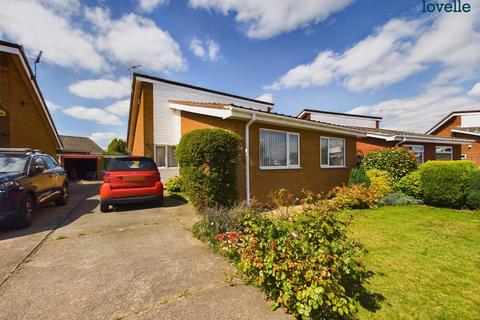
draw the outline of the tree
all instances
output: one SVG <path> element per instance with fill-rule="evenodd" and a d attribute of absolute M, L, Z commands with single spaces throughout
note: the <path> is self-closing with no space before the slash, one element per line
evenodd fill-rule
<path fill-rule="evenodd" d="M 111 154 L 128 154 L 127 149 L 127 142 L 122 139 L 118 138 L 114 138 L 110 143 L 108 146 L 108 153 Z"/>

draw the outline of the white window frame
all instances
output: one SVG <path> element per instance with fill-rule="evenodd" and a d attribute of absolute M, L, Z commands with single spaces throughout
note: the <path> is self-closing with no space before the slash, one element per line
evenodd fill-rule
<path fill-rule="evenodd" d="M 292 132 L 281 130 L 268 129 L 264 128 L 260 128 L 259 133 L 259 145 L 258 143 L 259 151 L 259 162 L 261 170 L 266 170 L 289 169 L 301 169 L 301 160 L 300 149 L 301 151 L 300 142 L 300 134 L 296 132 Z M 287 166 L 262 166 L 261 155 L 261 131 L 280 132 L 286 134 L 286 156 Z M 289 164 L 290 160 L 289 158 L 290 146 L 289 139 L 289 135 L 294 135 L 298 137 L 298 145 L 297 149 L 298 155 L 298 164 L 294 165 Z"/>
<path fill-rule="evenodd" d="M 437 161 L 436 157 L 437 159 L 436 155 L 439 154 L 450 154 L 450 160 L 453 160 L 453 147 L 451 146 L 435 146 L 435 158 Z M 450 150 L 450 152 L 439 152 L 438 153 L 437 148 L 449 148 Z"/>
<path fill-rule="evenodd" d="M 411 148 L 419 147 L 422 148 L 422 152 L 421 155 L 422 153 L 421 162 L 419 163 L 424 163 L 425 161 L 425 147 L 422 145 L 404 145 L 404 147 L 408 149 L 410 147 Z M 412 150 L 409 149 L 409 150 L 415 154 L 416 154 L 416 152 Z"/>
<path fill-rule="evenodd" d="M 347 168 L 346 159 L 346 140 L 343 138 L 326 136 L 322 136 L 321 135 L 319 144 L 320 148 L 320 167 L 323 168 Z M 326 139 L 328 140 L 327 149 L 327 157 L 329 164 L 330 162 L 330 150 L 329 152 L 330 146 L 330 141 L 331 139 L 342 140 L 343 142 L 343 160 L 344 164 L 342 165 L 333 165 L 327 164 L 329 165 L 322 164 L 322 152 L 321 143 L 322 139 Z"/>
<path fill-rule="evenodd" d="M 167 169 L 177 169 L 179 168 L 178 163 L 178 159 L 177 162 L 177 166 L 173 167 L 174 166 L 169 166 L 168 159 L 168 151 L 169 147 L 175 147 L 178 145 L 168 144 L 157 144 L 159 145 L 154 145 L 154 157 L 155 163 L 156 163 L 158 168 Z M 165 147 L 165 166 L 158 166 L 157 157 L 157 153 L 156 151 L 157 147 Z"/>
<path fill-rule="evenodd" d="M 462 153 L 461 156 L 461 160 L 467 160 L 468 159 L 468 155 L 464 153 Z"/>

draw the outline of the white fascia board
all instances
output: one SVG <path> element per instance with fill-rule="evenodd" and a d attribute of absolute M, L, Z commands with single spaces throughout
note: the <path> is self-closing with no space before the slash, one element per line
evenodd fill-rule
<path fill-rule="evenodd" d="M 208 107 L 190 106 L 184 105 L 182 104 L 170 103 L 170 108 L 177 110 L 183 111 L 215 117 L 225 119 L 232 117 L 233 112 L 231 110 L 227 109 L 212 108 Z"/>
<path fill-rule="evenodd" d="M 0 45 L 0 51 L 8 53 L 17 55 L 19 58 L 24 68 L 28 78 L 29 78 L 32 86 L 43 109 L 56 139 L 61 149 L 63 149 L 63 145 L 59 136 L 56 130 L 49 113 L 48 108 L 44 102 L 40 93 L 37 88 L 37 86 L 31 78 L 30 74 L 30 70 L 26 64 L 24 60 L 23 56 L 18 48 L 14 48 L 9 46 Z"/>
<path fill-rule="evenodd" d="M 397 141 L 396 138 L 396 136 L 388 136 L 373 134 L 367 133 L 366 136 L 372 138 L 381 139 L 387 141 Z"/>
<path fill-rule="evenodd" d="M 469 115 L 480 115 L 480 112 L 459 112 L 451 115 L 447 118 L 440 122 L 431 129 L 426 132 L 426 134 L 430 134 L 434 131 L 436 130 L 444 124 L 451 119 L 456 116 Z"/>
<path fill-rule="evenodd" d="M 480 136 L 480 133 L 474 132 L 465 131 L 453 129 L 452 128 L 451 132 L 465 134 L 467 135 Z"/>
<path fill-rule="evenodd" d="M 404 136 L 400 135 L 386 136 L 371 134 L 367 134 L 367 137 L 375 138 L 380 139 L 387 141 L 411 142 L 428 143 L 434 143 L 441 144 L 439 143 L 448 144 L 452 144 L 456 145 L 469 144 L 475 141 L 466 139 L 459 139 L 439 138 L 433 135 L 431 138 L 425 137 L 414 137 Z"/>

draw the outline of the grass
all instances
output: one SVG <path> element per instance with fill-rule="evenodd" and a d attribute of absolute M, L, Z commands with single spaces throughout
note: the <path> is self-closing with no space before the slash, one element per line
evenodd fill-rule
<path fill-rule="evenodd" d="M 351 211 L 355 217 L 351 229 L 354 238 L 363 243 L 369 251 L 363 260 L 369 270 L 375 272 L 366 287 L 373 295 L 367 295 L 374 300 L 362 307 L 359 315 L 361 319 L 470 319 L 480 319 L 480 213 L 428 207 L 424 206 L 404 206 L 402 207 L 383 207 L 377 210 L 359 210 Z"/>

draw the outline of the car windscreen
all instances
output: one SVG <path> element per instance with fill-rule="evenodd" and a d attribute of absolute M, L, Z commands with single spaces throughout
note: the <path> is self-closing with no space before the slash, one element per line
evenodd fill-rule
<path fill-rule="evenodd" d="M 150 170 L 157 170 L 157 167 L 154 161 L 150 158 L 113 158 L 109 163 L 107 167 L 107 171 L 129 171 Z"/>
<path fill-rule="evenodd" d="M 5 174 L 12 173 L 23 172 L 26 170 L 26 166 L 28 159 L 27 157 L 23 156 L 0 155 L 0 174 Z"/>

